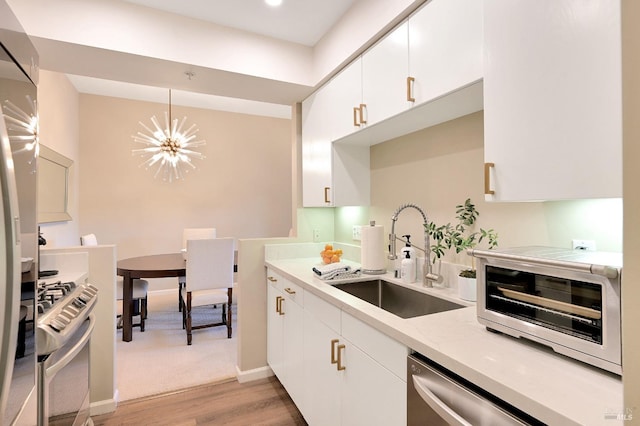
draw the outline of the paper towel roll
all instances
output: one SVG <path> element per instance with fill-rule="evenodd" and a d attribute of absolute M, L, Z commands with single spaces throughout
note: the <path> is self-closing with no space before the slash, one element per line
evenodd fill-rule
<path fill-rule="evenodd" d="M 362 273 L 369 274 L 383 274 L 386 270 L 386 261 L 384 249 L 385 244 L 384 231 L 383 226 L 377 225 L 371 226 L 362 226 L 361 231 L 361 265 Z"/>

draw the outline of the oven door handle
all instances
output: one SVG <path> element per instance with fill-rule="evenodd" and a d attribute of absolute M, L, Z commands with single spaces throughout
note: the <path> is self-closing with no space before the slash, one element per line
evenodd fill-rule
<path fill-rule="evenodd" d="M 95 317 L 93 313 L 88 316 L 89 321 L 89 325 L 80 340 L 71 348 L 67 352 L 58 362 L 46 368 L 45 373 L 46 379 L 50 379 L 73 360 L 73 359 L 84 347 L 89 340 L 93 331 L 95 324 Z"/>
<path fill-rule="evenodd" d="M 430 390 L 426 384 L 426 380 L 423 378 L 412 374 L 413 383 L 416 390 L 420 396 L 442 419 L 446 420 L 449 425 L 456 426 L 472 426 L 472 425 L 447 405 Z"/>

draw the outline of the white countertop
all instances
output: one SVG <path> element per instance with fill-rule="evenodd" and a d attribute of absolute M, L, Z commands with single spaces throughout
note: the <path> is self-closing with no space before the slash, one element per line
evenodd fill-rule
<path fill-rule="evenodd" d="M 304 288 L 409 347 L 549 425 L 612 425 L 623 424 L 622 420 L 616 420 L 616 415 L 623 414 L 623 385 L 620 377 L 555 353 L 549 349 L 505 335 L 490 332 L 477 322 L 475 304 L 459 299 L 455 291 L 448 288 L 425 288 L 420 284 L 403 284 L 390 274 L 363 276 L 363 279 L 380 278 L 463 304 L 469 307 L 414 318 L 404 319 L 376 307 L 336 288 L 317 278 L 310 268 L 319 264 L 316 258 L 266 260 L 267 265 Z"/>

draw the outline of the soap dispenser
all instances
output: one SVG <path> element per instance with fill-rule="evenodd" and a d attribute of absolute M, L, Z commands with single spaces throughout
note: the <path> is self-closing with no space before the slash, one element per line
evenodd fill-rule
<path fill-rule="evenodd" d="M 416 252 L 415 248 L 411 246 L 410 239 L 411 235 L 402 235 L 405 239 L 405 245 L 406 246 L 401 249 L 401 257 L 402 259 L 406 258 L 406 253 L 409 253 L 409 257 L 414 260 L 415 263 L 417 261 L 416 256 Z"/>
<path fill-rule="evenodd" d="M 411 258 L 409 252 L 403 250 L 405 256 L 401 262 L 401 278 L 404 283 L 414 283 L 416 280 L 416 262 L 415 258 Z"/>

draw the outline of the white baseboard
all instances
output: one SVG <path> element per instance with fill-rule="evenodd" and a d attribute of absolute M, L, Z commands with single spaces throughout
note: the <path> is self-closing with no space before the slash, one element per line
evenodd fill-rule
<path fill-rule="evenodd" d="M 237 365 L 236 368 L 236 376 L 239 383 L 243 383 L 260 379 L 266 378 L 275 375 L 269 366 L 267 366 L 255 369 L 245 371 L 241 371 Z"/>
<path fill-rule="evenodd" d="M 111 413 L 116 411 L 117 405 L 118 392 L 117 389 L 114 395 L 114 398 L 110 399 L 93 402 L 90 403 L 90 416 L 96 416 L 104 414 Z"/>

